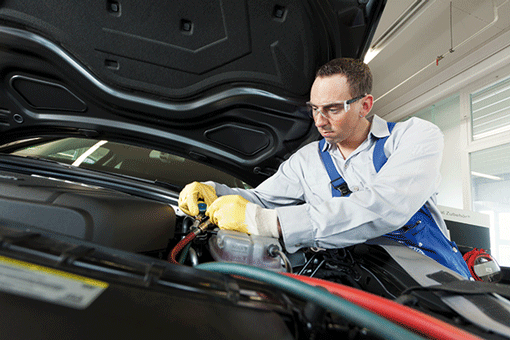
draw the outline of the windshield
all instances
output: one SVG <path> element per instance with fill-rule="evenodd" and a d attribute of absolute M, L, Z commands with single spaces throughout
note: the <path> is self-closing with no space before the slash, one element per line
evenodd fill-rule
<path fill-rule="evenodd" d="M 235 187 L 249 188 L 250 186 L 242 181 L 228 174 L 197 162 L 167 153 L 135 146 L 103 140 L 99 140 L 79 138 L 66 138 L 48 142 L 46 141 L 33 144 L 28 147 L 24 147 L 10 153 L 19 156 L 41 158 L 68 164 L 73 166 L 107 172 L 131 176 L 173 184 L 181 187 L 193 181 L 206 181 L 211 180 Z"/>

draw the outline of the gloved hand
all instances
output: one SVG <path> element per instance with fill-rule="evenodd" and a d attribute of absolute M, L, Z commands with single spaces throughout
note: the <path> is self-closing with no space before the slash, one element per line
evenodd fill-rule
<path fill-rule="evenodd" d="M 209 206 L 206 212 L 212 222 L 222 229 L 237 231 L 250 234 L 278 238 L 277 215 L 276 210 L 269 209 L 265 209 L 256 204 L 252 203 L 238 195 L 227 195 L 220 197 Z"/>
<path fill-rule="evenodd" d="M 217 196 L 214 188 L 210 185 L 205 184 L 198 182 L 194 182 L 185 186 L 183 190 L 181 191 L 179 196 L 178 205 L 181 210 L 188 215 L 192 216 L 196 216 L 199 214 L 198 201 L 203 200 L 206 205 L 209 206 L 217 199 Z"/>

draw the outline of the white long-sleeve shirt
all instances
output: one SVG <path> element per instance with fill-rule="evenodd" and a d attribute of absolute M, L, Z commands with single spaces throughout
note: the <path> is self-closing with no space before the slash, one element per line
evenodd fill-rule
<path fill-rule="evenodd" d="M 277 172 L 254 189 L 249 190 L 234 188 L 215 183 L 215 188 L 218 196 L 237 194 L 265 208 L 276 209 L 286 248 L 290 253 L 304 247 L 338 248 L 360 243 L 378 237 L 401 227 L 426 203 L 440 229 L 446 234 L 446 226 L 436 205 L 436 194 L 440 181 L 440 168 L 443 146 L 443 136 L 440 130 L 433 124 L 418 118 L 412 118 L 404 122 L 397 123 L 385 144 L 384 151 L 388 160 L 377 174 L 372 159 L 376 140 L 389 135 L 386 121 L 373 115 L 370 132 L 366 140 L 345 160 L 335 144 L 325 144 L 339 173 L 347 183 L 352 193 L 349 197 L 332 197 L 330 178 L 319 155 L 318 142 L 312 142 L 299 150 L 280 166 Z"/>

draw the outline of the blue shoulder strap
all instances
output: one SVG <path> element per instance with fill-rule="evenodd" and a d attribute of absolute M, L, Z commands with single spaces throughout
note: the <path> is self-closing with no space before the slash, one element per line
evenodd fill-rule
<path fill-rule="evenodd" d="M 389 134 L 387 137 L 381 138 L 376 141 L 376 143 L 373 154 L 373 163 L 377 173 L 378 172 L 386 162 L 387 158 L 384 152 L 384 145 L 389 136 Z M 387 122 L 387 123 L 388 128 L 390 135 L 396 123 L 391 122 Z"/>
<path fill-rule="evenodd" d="M 335 197 L 348 196 L 351 192 L 348 187 L 345 181 L 338 172 L 334 164 L 330 154 L 324 150 L 325 139 L 322 139 L 319 143 L 319 152 L 325 167 L 331 180 L 330 182 L 332 187 L 332 196 Z"/>
<path fill-rule="evenodd" d="M 329 153 L 324 149 L 325 139 L 322 139 L 319 143 L 319 151 L 321 158 L 331 180 L 332 192 L 332 196 L 335 197 L 349 196 L 351 192 L 347 184 L 338 172 Z M 387 158 L 384 152 L 384 145 L 389 136 L 377 140 L 374 150 L 373 159 L 373 163 L 376 170 L 378 172 L 386 162 Z M 391 133 L 395 125 L 392 121 L 387 123 L 389 132 Z"/>

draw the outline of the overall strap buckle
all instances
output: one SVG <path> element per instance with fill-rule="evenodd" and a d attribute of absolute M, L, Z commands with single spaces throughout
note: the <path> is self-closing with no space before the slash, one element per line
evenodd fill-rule
<path fill-rule="evenodd" d="M 351 194 L 352 192 L 345 181 L 342 177 L 338 177 L 337 179 L 330 181 L 331 186 L 335 189 L 339 191 L 341 194 L 341 196 L 347 196 Z M 336 182 L 340 180 L 342 182 Z"/>

